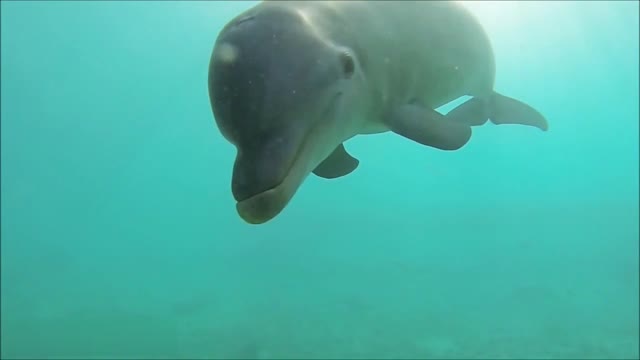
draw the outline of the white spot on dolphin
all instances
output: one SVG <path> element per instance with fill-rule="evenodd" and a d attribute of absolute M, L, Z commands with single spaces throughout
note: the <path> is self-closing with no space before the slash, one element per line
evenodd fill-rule
<path fill-rule="evenodd" d="M 233 45 L 228 43 L 224 43 L 219 45 L 221 46 L 218 48 L 218 59 L 223 62 L 228 63 L 232 63 L 238 58 L 239 52 L 236 46 Z"/>

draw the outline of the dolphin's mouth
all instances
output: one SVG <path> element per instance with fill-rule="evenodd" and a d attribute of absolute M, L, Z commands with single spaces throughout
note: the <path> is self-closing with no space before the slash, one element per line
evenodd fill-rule
<path fill-rule="evenodd" d="M 287 205 L 308 173 L 303 167 L 305 161 L 301 161 L 301 154 L 307 150 L 306 140 L 302 142 L 301 148 L 295 156 L 292 163 L 283 180 L 275 186 L 267 190 L 263 191 L 248 198 L 237 202 L 236 207 L 239 216 L 245 221 L 250 224 L 262 224 L 272 219 L 280 213 Z"/>
<path fill-rule="evenodd" d="M 250 224 L 262 224 L 276 217 L 287 205 L 297 190 L 304 179 L 310 173 L 301 168 L 304 162 L 299 161 L 299 153 L 294 160 L 293 165 L 281 183 L 267 190 L 252 196 L 244 200 L 237 202 L 236 207 L 239 216 L 245 221 Z"/>
<path fill-rule="evenodd" d="M 307 161 L 319 146 L 323 139 L 310 134 L 316 133 L 322 124 L 317 124 L 311 128 L 302 141 L 294 158 L 291 165 L 284 178 L 280 183 L 269 189 L 243 200 L 237 202 L 236 207 L 238 213 L 243 220 L 250 224 L 262 224 L 276 217 L 287 205 L 304 180 L 310 173 L 313 168 Z M 333 107 L 333 104 L 342 96 L 342 92 L 338 92 L 332 99 L 327 109 L 322 115 L 326 116 Z"/>
<path fill-rule="evenodd" d="M 288 202 L 290 197 L 285 195 L 287 194 L 282 183 L 277 186 L 246 199 L 236 203 L 236 208 L 238 213 L 243 220 L 250 224 L 262 224 L 272 219 L 282 211 Z"/>

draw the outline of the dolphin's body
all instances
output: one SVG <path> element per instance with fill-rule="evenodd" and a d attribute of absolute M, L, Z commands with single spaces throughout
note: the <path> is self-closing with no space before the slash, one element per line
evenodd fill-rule
<path fill-rule="evenodd" d="M 525 103 L 494 93 L 495 62 L 490 42 L 482 27 L 468 11 L 454 2 L 430 1 L 264 1 L 238 16 L 223 28 L 216 41 L 209 68 L 209 93 L 215 120 L 224 137 L 237 147 L 237 155 L 233 171 L 232 188 L 239 214 L 246 222 L 257 224 L 269 221 L 282 211 L 307 176 L 312 173 L 325 178 L 335 178 L 351 173 L 360 163 L 345 151 L 343 142 L 357 135 L 390 131 L 424 145 L 443 150 L 454 150 L 463 146 L 471 137 L 471 126 L 484 124 L 488 119 L 497 124 L 524 124 L 547 130 L 547 123 L 543 116 Z M 435 109 L 462 96 L 472 96 L 469 100 L 445 115 L 438 114 Z"/>

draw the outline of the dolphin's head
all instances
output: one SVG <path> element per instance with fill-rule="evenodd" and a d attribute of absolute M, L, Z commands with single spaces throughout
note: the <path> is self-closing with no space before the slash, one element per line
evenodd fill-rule
<path fill-rule="evenodd" d="M 232 178 L 232 192 L 237 204 L 238 213 L 246 222 L 257 224 L 267 222 L 282 211 L 306 177 L 345 138 L 344 129 L 336 125 L 345 113 L 344 97 L 349 91 L 358 65 L 355 55 L 346 48 L 338 47 L 327 41 L 300 14 L 285 7 L 265 7 L 257 12 L 255 8 L 233 20 L 221 32 L 214 47 L 209 69 L 209 94 L 215 120 L 223 136 L 235 146 L 237 151 Z"/>

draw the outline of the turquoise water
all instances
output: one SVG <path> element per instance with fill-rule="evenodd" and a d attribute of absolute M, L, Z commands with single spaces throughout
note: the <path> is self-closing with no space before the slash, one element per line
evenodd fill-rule
<path fill-rule="evenodd" d="M 443 152 L 417 145 L 393 134 L 357 137 L 345 145 L 362 163 L 352 175 L 332 181 L 309 177 L 285 211 L 271 223 L 250 227 L 237 216 L 229 187 L 234 151 L 215 128 L 207 95 L 207 68 L 214 39 L 224 23 L 252 3 L 232 2 L 1 2 L 2 275 L 1 350 L 2 358 L 354 358 L 638 358 L 638 215 L 638 2 L 535 2 L 471 4 L 492 39 L 497 59 L 497 91 L 532 104 L 550 120 L 548 133 L 525 127 L 487 125 L 475 129 L 471 142 L 457 152 Z"/>

